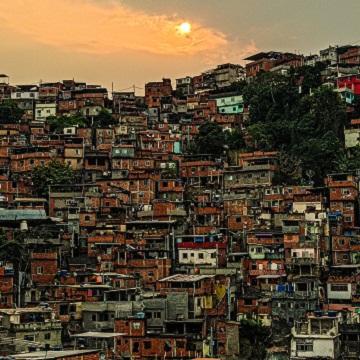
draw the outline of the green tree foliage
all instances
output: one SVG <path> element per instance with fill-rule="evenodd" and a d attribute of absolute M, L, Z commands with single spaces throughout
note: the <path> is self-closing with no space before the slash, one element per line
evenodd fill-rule
<path fill-rule="evenodd" d="M 19 122 L 22 118 L 25 112 L 21 109 L 18 106 L 14 101 L 10 100 L 4 100 L 0 102 L 0 124 L 14 124 L 19 123 Z"/>
<path fill-rule="evenodd" d="M 90 124 L 89 120 L 82 116 L 81 115 L 77 116 L 65 116 L 64 115 L 57 117 L 53 116 L 48 118 L 47 121 L 49 123 L 50 127 L 50 131 L 54 132 L 55 131 L 61 131 L 66 127 L 78 125 L 78 126 L 83 127 L 89 126 Z"/>
<path fill-rule="evenodd" d="M 238 150 L 244 147 L 243 133 L 238 127 L 232 131 L 224 131 L 218 123 L 214 122 L 206 122 L 199 127 L 199 132 L 194 138 L 191 144 L 190 148 L 190 152 L 194 154 L 211 154 L 219 156 L 226 154 L 230 150 Z"/>
<path fill-rule="evenodd" d="M 244 346 L 244 344 L 241 344 L 241 348 L 244 350 L 246 359 L 254 359 L 261 360 L 266 358 L 267 350 L 266 351 L 265 341 L 270 335 L 270 330 L 259 322 L 255 320 L 251 319 L 242 319 L 240 323 L 240 329 L 242 340 L 246 339 L 249 346 Z"/>
<path fill-rule="evenodd" d="M 68 163 L 65 164 L 55 159 L 50 161 L 47 165 L 37 165 L 33 170 L 31 174 L 32 180 L 35 188 L 38 194 L 38 196 L 47 198 L 49 189 L 48 190 L 49 185 L 61 184 L 62 185 L 69 185 L 74 183 L 75 179 L 75 174 L 73 170 Z"/>
<path fill-rule="evenodd" d="M 354 102 L 353 100 L 353 105 L 354 109 L 353 112 L 349 113 L 351 119 L 359 119 L 360 117 L 360 95 L 355 95 Z"/>
<path fill-rule="evenodd" d="M 250 108 L 250 118 L 251 126 L 247 129 L 252 141 L 254 149 L 269 151 L 278 151 L 281 160 L 280 168 L 283 173 L 278 180 L 284 179 L 288 182 L 295 179 L 301 179 L 299 172 L 313 169 L 316 175 L 313 180 L 320 185 L 327 173 L 338 170 L 336 159 L 339 153 L 343 151 L 343 128 L 347 119 L 345 108 L 337 93 L 328 87 L 323 86 L 317 87 L 320 82 L 320 69 L 300 68 L 296 72 L 290 71 L 290 75 L 266 74 L 253 83 L 248 85 L 244 92 L 245 100 Z M 309 93 L 303 91 L 299 92 L 299 80 L 308 87 Z"/>
<path fill-rule="evenodd" d="M 24 243 L 23 239 L 21 237 L 16 240 L 9 241 L 4 229 L 0 228 L 0 258 L 2 261 L 9 262 L 13 263 L 14 265 L 18 264 L 21 257 L 22 251 L 24 247 L 23 243 Z"/>
<path fill-rule="evenodd" d="M 117 123 L 115 118 L 113 117 L 109 111 L 104 108 L 102 108 L 99 112 L 94 122 L 94 126 L 99 127 L 106 127 L 110 125 L 114 125 Z"/>
<path fill-rule="evenodd" d="M 169 164 L 166 164 L 166 167 L 162 170 L 160 176 L 161 174 L 161 179 L 179 179 L 180 177 L 179 171 L 175 168 L 177 167 L 170 167 Z"/>

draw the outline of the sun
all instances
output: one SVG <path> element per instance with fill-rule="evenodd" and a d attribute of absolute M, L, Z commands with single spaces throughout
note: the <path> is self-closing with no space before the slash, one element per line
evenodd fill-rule
<path fill-rule="evenodd" d="M 191 24 L 187 22 L 185 22 L 181 24 L 178 28 L 181 33 L 186 34 L 190 33 L 191 31 Z"/>

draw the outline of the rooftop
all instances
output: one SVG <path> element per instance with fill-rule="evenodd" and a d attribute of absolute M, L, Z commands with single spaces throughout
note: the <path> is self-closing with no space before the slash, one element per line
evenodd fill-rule
<path fill-rule="evenodd" d="M 180 274 L 176 274 L 160 280 L 158 281 L 161 282 L 189 282 L 202 281 L 200 280 L 211 278 L 215 276 L 216 275 L 191 275 L 185 274 L 187 275 Z"/>

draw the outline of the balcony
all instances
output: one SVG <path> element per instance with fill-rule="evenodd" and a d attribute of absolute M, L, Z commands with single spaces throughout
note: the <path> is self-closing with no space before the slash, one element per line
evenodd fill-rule
<path fill-rule="evenodd" d="M 280 253 L 265 253 L 265 258 L 263 259 L 270 260 L 283 260 L 285 256 L 284 252 Z"/>
<path fill-rule="evenodd" d="M 250 171 L 249 170 L 253 171 L 258 170 L 262 171 L 267 170 L 274 170 L 277 168 L 273 165 L 269 164 L 253 164 L 255 165 L 249 164 L 244 164 L 243 169 L 246 170 Z"/>
<path fill-rule="evenodd" d="M 318 292 L 316 291 L 294 291 L 290 292 L 284 291 L 272 291 L 271 294 L 271 298 L 274 299 L 286 299 L 284 298 L 291 299 L 307 299 L 309 300 L 318 298 Z"/>
<path fill-rule="evenodd" d="M 292 258 L 290 259 L 292 264 L 304 265 L 313 264 L 315 263 L 315 258 L 313 257 L 298 257 L 296 258 Z"/>
<path fill-rule="evenodd" d="M 282 226 L 282 230 L 284 234 L 299 234 L 300 232 L 300 226 Z"/>
<path fill-rule="evenodd" d="M 61 321 L 57 320 L 50 320 L 46 321 L 45 319 L 45 322 L 32 322 L 17 324 L 11 323 L 11 326 L 10 331 L 15 332 L 24 331 L 28 332 L 29 331 L 35 331 L 51 329 L 61 329 L 62 325 Z"/>

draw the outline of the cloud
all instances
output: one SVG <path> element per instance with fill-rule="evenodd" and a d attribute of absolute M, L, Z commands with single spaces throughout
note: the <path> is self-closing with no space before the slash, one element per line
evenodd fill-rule
<path fill-rule="evenodd" d="M 127 51 L 144 52 L 162 55 L 190 55 L 220 51 L 225 51 L 229 42 L 227 38 L 223 33 L 175 15 L 171 16 L 163 15 L 152 15 L 139 11 L 135 11 L 115 1 L 73 0 L 58 0 L 44 1 L 22 0 L 0 0 L 0 24 L 9 34 L 16 33 L 26 38 L 31 39 L 66 52 L 74 52 L 96 54 L 113 54 L 120 55 Z M 178 32 L 178 25 L 185 21 L 190 21 L 192 28 L 191 33 L 185 35 Z"/>

